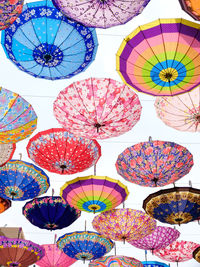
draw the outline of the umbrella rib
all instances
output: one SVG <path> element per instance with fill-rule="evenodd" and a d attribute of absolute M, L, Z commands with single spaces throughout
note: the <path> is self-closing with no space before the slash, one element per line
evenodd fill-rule
<path fill-rule="evenodd" d="M 54 146 L 56 150 L 58 158 L 59 161 L 61 158 L 61 157 L 58 150 L 57 143 L 55 137 L 55 133 L 52 128 L 52 132 L 54 141 Z M 54 156 L 55 156 L 55 155 L 54 154 Z"/>
<path fill-rule="evenodd" d="M 92 78 L 90 78 L 92 90 L 93 101 L 94 111 L 95 109 L 96 118 L 95 123 L 98 123 L 97 109 L 95 101 L 94 90 L 93 82 Z"/>
<path fill-rule="evenodd" d="M 110 77 L 108 80 L 107 90 L 105 96 L 104 94 L 105 100 L 102 112 L 99 119 L 101 121 L 102 120 L 102 116 L 104 112 L 108 97 L 108 93 L 111 81 Z M 103 119 L 104 121 L 106 117 L 103 117 Z"/>

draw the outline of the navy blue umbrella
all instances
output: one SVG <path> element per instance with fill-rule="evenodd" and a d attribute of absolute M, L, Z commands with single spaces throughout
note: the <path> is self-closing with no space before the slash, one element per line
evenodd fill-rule
<path fill-rule="evenodd" d="M 72 207 L 68 204 L 60 197 L 46 196 L 47 197 L 36 198 L 31 201 L 27 202 L 23 208 L 23 215 L 34 225 L 42 229 L 52 230 L 61 229 L 70 225 L 78 218 L 80 217 L 81 212 Z"/>

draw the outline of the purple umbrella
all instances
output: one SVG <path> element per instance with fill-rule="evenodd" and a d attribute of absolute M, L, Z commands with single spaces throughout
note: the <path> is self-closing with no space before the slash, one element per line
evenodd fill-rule
<path fill-rule="evenodd" d="M 101 0 L 53 0 L 54 5 L 65 15 L 76 20 L 89 27 L 103 28 L 107 28 L 118 25 L 124 24 L 133 18 L 141 13 L 150 0 Z"/>
<path fill-rule="evenodd" d="M 130 244 L 138 248 L 146 250 L 150 250 L 153 252 L 154 249 L 162 249 L 164 248 L 173 242 L 180 236 L 180 232 L 177 230 L 173 228 L 169 227 L 157 226 L 155 230 L 150 234 L 141 239 L 137 240 L 129 241 Z"/>

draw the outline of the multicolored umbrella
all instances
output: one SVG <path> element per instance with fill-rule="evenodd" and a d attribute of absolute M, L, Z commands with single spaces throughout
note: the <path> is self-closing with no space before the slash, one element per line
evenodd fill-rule
<path fill-rule="evenodd" d="M 114 244 L 110 239 L 108 239 L 97 233 L 88 231 L 83 231 L 85 232 L 75 232 L 66 234 L 62 236 L 58 239 L 57 244 L 58 248 L 62 250 L 66 254 L 70 257 L 79 260 L 84 260 L 82 261 L 96 259 L 100 257 L 109 252 L 113 248 Z"/>
<path fill-rule="evenodd" d="M 152 141 L 150 137 L 149 142 L 142 142 L 130 147 L 126 148 L 118 157 L 116 164 L 117 172 L 125 179 L 131 182 L 144 186 L 163 186 L 168 184 L 173 183 L 187 174 L 191 169 L 193 165 L 193 157 L 191 153 L 184 147 L 172 142 L 160 141 Z"/>
<path fill-rule="evenodd" d="M 187 131 L 191 132 L 200 131 L 200 104 L 199 106 L 200 98 L 200 85 L 193 90 L 187 93 L 182 94 L 182 95 L 170 97 L 157 97 L 154 105 L 156 110 L 157 115 L 166 125 L 171 127 L 177 130 L 183 131 Z"/>
<path fill-rule="evenodd" d="M 168 267 L 171 266 L 164 263 L 156 261 L 144 261 L 143 263 L 142 261 L 143 267 Z"/>
<path fill-rule="evenodd" d="M 50 0 L 44 0 L 46 1 L 31 2 L 24 5 L 23 11 L 19 18 L 7 29 L 2 34 L 1 42 L 7 56 L 18 68 L 35 77 L 43 78 L 53 80 L 70 78 L 86 69 L 95 58 L 98 44 L 95 29 L 88 28 L 73 20 L 62 15 L 62 13 L 56 8 Z"/>
<path fill-rule="evenodd" d="M 0 143 L 15 143 L 28 137 L 29 137 L 36 128 L 37 120 L 37 116 L 31 105 L 24 99 L 19 95 L 4 88 L 0 87 L 0 107 L 1 105 L 0 114 Z"/>
<path fill-rule="evenodd" d="M 193 257 L 196 261 L 200 263 L 200 246 L 196 248 L 193 252 Z"/>
<path fill-rule="evenodd" d="M 62 198 L 72 206 L 77 209 L 89 212 L 100 212 L 112 209 L 116 207 L 126 200 L 129 193 L 127 187 L 120 182 L 119 180 L 115 180 L 109 177 L 105 176 L 100 176 L 90 175 L 92 176 L 80 177 L 72 180 L 65 183 L 61 188 L 61 194 Z"/>
<path fill-rule="evenodd" d="M 150 0 L 132 0 L 131 2 L 127 1 L 116 0 L 112 1 L 108 0 L 96 0 L 92 1 L 72 0 L 53 0 L 55 6 L 60 9 L 60 10 L 64 15 L 80 22 L 89 27 L 102 28 L 109 28 L 118 25 L 125 24 L 134 17 L 140 14 L 143 10 Z"/>
<path fill-rule="evenodd" d="M 2 213 L 11 207 L 11 201 L 7 199 L 2 198 L 1 196 L 0 198 L 0 213 Z"/>
<path fill-rule="evenodd" d="M 15 267 L 21 266 L 26 267 L 27 267 L 33 264 L 39 260 L 44 256 L 44 249 L 40 246 L 39 245 L 28 240 L 13 238 L 0 237 L 0 263 L 2 266 Z"/>
<path fill-rule="evenodd" d="M 72 84 L 60 92 L 54 104 L 54 115 L 60 124 L 69 131 L 77 135 L 81 135 L 82 137 L 103 139 L 118 136 L 132 129 L 135 124 L 139 121 L 142 107 L 137 95 L 127 86 L 114 80 L 105 78 L 90 78 L 85 80 L 79 81 Z"/>
<path fill-rule="evenodd" d="M 173 228 L 169 227 L 157 226 L 155 230 L 150 234 L 138 240 L 133 240 L 129 242 L 132 245 L 138 248 L 146 250 L 151 250 L 152 252 L 156 249 L 160 249 L 164 248 L 179 238 L 180 234 L 181 233 L 177 230 Z"/>
<path fill-rule="evenodd" d="M 101 148 L 99 144 L 96 140 L 92 140 L 74 136 L 73 134 L 69 133 L 64 129 L 58 128 L 53 128 L 48 130 L 37 133 L 34 137 L 30 139 L 27 146 L 27 150 L 29 158 L 33 160 L 37 164 L 48 171 L 64 175 L 77 173 L 85 170 L 96 164 L 101 155 Z"/>
<path fill-rule="evenodd" d="M 95 230 L 106 237 L 116 241 L 126 241 L 130 242 L 133 240 L 137 240 L 142 238 L 151 233 L 155 230 L 156 226 L 156 221 L 142 211 L 131 209 L 112 209 L 112 210 L 104 212 L 94 218 L 92 224 Z"/>
<path fill-rule="evenodd" d="M 99 266 L 104 267 L 112 266 L 119 267 L 143 267 L 142 263 L 138 260 L 134 258 L 125 256 L 118 256 L 111 255 L 113 256 L 105 256 L 92 261 L 89 263 L 89 267 L 95 267 Z"/>
<path fill-rule="evenodd" d="M 183 10 L 190 15 L 194 19 L 199 21 L 200 19 L 200 2 L 197 0 L 179 0 L 180 3 Z"/>
<path fill-rule="evenodd" d="M 55 196 L 44 196 L 46 197 L 36 198 L 28 202 L 27 202 L 23 208 L 23 215 L 34 225 L 42 229 L 53 230 L 61 229 L 70 225 L 77 219 L 81 216 L 81 212 L 73 208 L 60 197 Z"/>
<path fill-rule="evenodd" d="M 176 263 L 187 261 L 193 258 L 193 252 L 198 246 L 199 248 L 199 244 L 193 242 L 187 241 L 177 240 L 179 241 L 175 241 L 164 249 L 156 250 L 154 251 L 154 255 L 166 261 L 171 262 L 178 262 Z"/>
<path fill-rule="evenodd" d="M 67 256 L 63 251 L 58 248 L 56 244 L 46 244 L 41 246 L 45 251 L 45 255 L 41 260 L 37 261 L 37 266 L 44 267 L 67 267 L 72 265 L 77 260 Z"/>
<path fill-rule="evenodd" d="M 14 153 L 16 148 L 16 144 L 15 143 L 3 144 L 0 143 L 0 167 L 1 167 L 5 164 L 10 160 L 12 159 Z"/>
<path fill-rule="evenodd" d="M 190 91 L 198 85 L 200 84 L 200 53 L 198 48 L 200 45 L 200 25 L 183 19 L 159 19 L 157 20 L 139 27 L 126 37 L 123 41 L 117 53 L 117 70 L 122 79 L 125 83 L 138 91 L 155 96 L 169 96 L 181 94 Z"/>
<path fill-rule="evenodd" d="M 11 160 L 4 165 L 0 169 L 0 196 L 4 198 L 9 199 L 21 201 L 34 198 L 40 195 L 45 193 L 48 189 L 50 185 L 49 179 L 47 175 L 45 174 L 43 170 L 30 163 L 24 161 L 18 160 Z"/>
<path fill-rule="evenodd" d="M 143 203 L 143 207 L 147 214 L 160 221 L 164 223 L 173 224 L 182 224 L 190 222 L 196 220 L 200 217 L 200 189 L 197 189 L 189 187 L 176 187 L 168 189 L 162 190 L 155 193 L 151 194 L 145 199 Z"/>
<path fill-rule="evenodd" d="M 23 6 L 24 0 L 1 0 L 0 3 L 0 30 L 3 30 L 9 27 L 18 17 L 21 14 Z"/>

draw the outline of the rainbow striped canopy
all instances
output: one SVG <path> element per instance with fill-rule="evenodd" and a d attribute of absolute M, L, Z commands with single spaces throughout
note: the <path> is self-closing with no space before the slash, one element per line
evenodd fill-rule
<path fill-rule="evenodd" d="M 99 212 L 106 211 L 112 209 L 116 207 L 126 200 L 129 193 L 127 187 L 120 182 L 119 180 L 115 180 L 106 176 L 100 176 L 90 175 L 92 176 L 80 177 L 72 180 L 65 183 L 61 188 L 61 192 L 60 194 L 62 198 L 72 206 L 77 209 L 82 210 L 88 212 Z"/>
<path fill-rule="evenodd" d="M 191 90 L 200 84 L 200 30 L 200 25 L 180 18 L 181 19 L 159 19 L 150 23 L 141 26 L 136 29 L 124 39 L 117 53 L 117 70 L 124 82 L 128 85 L 140 92 L 156 96 L 168 96 L 181 94 Z"/>
<path fill-rule="evenodd" d="M 118 256 L 111 255 L 113 256 L 106 256 L 99 258 L 95 260 L 93 260 L 89 263 L 89 267 L 109 267 L 107 266 L 113 267 L 111 266 L 120 267 L 143 267 L 143 264 L 138 260 L 134 258 L 125 256 L 121 256 L 117 255 Z"/>

